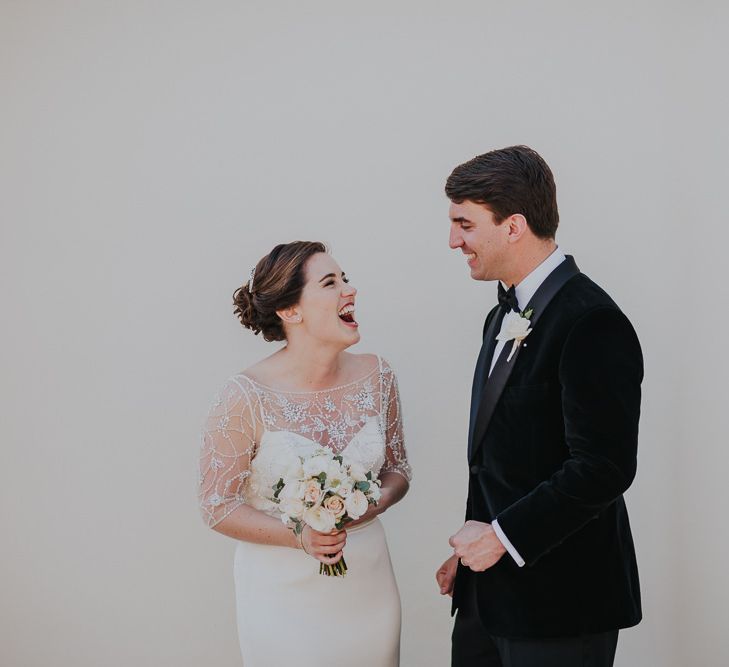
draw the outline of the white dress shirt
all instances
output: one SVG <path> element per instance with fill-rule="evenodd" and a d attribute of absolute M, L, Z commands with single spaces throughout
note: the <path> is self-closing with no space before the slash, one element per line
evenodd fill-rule
<path fill-rule="evenodd" d="M 565 254 L 557 247 L 550 255 L 515 287 L 515 294 L 520 311 L 525 308 L 543 282 L 566 258 Z M 491 525 L 498 538 L 520 568 L 526 563 L 511 543 L 499 525 L 495 518 Z M 498 341 L 493 354 L 489 371 L 490 375 L 504 347 L 507 343 L 511 345 L 513 341 Z M 509 286 L 504 285 L 507 290 Z"/>

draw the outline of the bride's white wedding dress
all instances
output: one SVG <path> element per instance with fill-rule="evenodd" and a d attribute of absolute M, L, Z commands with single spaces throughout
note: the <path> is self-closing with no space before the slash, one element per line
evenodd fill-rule
<path fill-rule="evenodd" d="M 215 525 L 244 503 L 278 518 L 277 505 L 271 501 L 272 488 L 293 461 L 324 445 L 377 473 L 396 472 L 410 479 L 410 470 L 404 445 L 399 395 L 395 376 L 389 365 L 378 357 L 376 366 L 367 376 L 346 385 L 315 392 L 284 392 L 259 384 L 241 373 L 229 379 L 214 402 L 205 425 L 201 455 L 200 506 L 209 526 Z M 349 667 L 396 667 L 399 663 L 400 601 L 382 524 L 377 518 L 349 529 L 344 552 L 349 571 L 343 578 L 319 575 L 319 563 L 300 549 L 237 541 L 234 570 L 239 637 L 244 667 L 317 666 L 330 663 L 345 664 Z"/>

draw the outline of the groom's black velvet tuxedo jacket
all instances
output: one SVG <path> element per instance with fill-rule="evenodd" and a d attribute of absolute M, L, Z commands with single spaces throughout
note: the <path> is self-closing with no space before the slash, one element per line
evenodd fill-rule
<path fill-rule="evenodd" d="M 526 638 L 569 637 L 633 626 L 642 618 L 636 558 L 623 494 L 635 476 L 639 413 L 643 367 L 641 349 L 632 325 L 610 297 L 579 270 L 570 256 L 543 282 L 531 301 L 533 329 L 509 363 L 501 356 L 488 380 L 480 386 L 477 378 L 486 379 L 494 345 L 498 307 L 488 315 L 484 329 L 484 341 L 474 384 L 474 404 L 469 446 L 469 489 L 466 518 L 489 523 L 498 518 L 499 526 L 526 563 L 521 569 L 507 552 L 494 567 L 477 574 L 459 564 L 453 595 L 453 611 L 473 594 L 485 630 L 495 636 Z M 506 342 L 507 354 L 513 344 Z"/>

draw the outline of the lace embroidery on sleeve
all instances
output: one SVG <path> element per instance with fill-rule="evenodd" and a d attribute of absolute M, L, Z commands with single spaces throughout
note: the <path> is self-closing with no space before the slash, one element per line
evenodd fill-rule
<path fill-rule="evenodd" d="M 198 493 L 201 513 L 208 526 L 213 527 L 246 501 L 244 492 L 246 480 L 250 474 L 250 464 L 255 452 L 255 441 L 256 427 L 255 412 L 249 392 L 234 378 L 229 380 L 214 400 L 204 424 L 201 443 Z"/>
<path fill-rule="evenodd" d="M 412 478 L 412 470 L 407 458 L 404 437 L 401 404 L 397 380 L 393 370 L 386 361 L 380 359 L 380 381 L 382 386 L 383 404 L 382 414 L 384 422 L 384 427 L 386 447 L 385 454 L 385 463 L 380 472 L 396 472 L 404 476 L 409 482 Z"/>

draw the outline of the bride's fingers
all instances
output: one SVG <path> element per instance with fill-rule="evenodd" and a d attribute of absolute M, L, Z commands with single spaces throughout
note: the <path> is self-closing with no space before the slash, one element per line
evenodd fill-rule
<path fill-rule="evenodd" d="M 320 545 L 316 546 L 318 553 L 329 555 L 330 554 L 335 554 L 340 551 L 344 549 L 346 542 L 345 540 L 341 540 L 332 544 Z"/>
<path fill-rule="evenodd" d="M 323 535 L 317 539 L 315 543 L 322 546 L 328 546 L 330 547 L 338 544 L 342 544 L 346 542 L 346 532 L 341 532 L 334 535 Z"/>
<path fill-rule="evenodd" d="M 343 556 L 343 552 L 339 550 L 334 556 L 324 555 L 319 556 L 318 558 L 322 563 L 330 565 L 336 564 Z"/>

